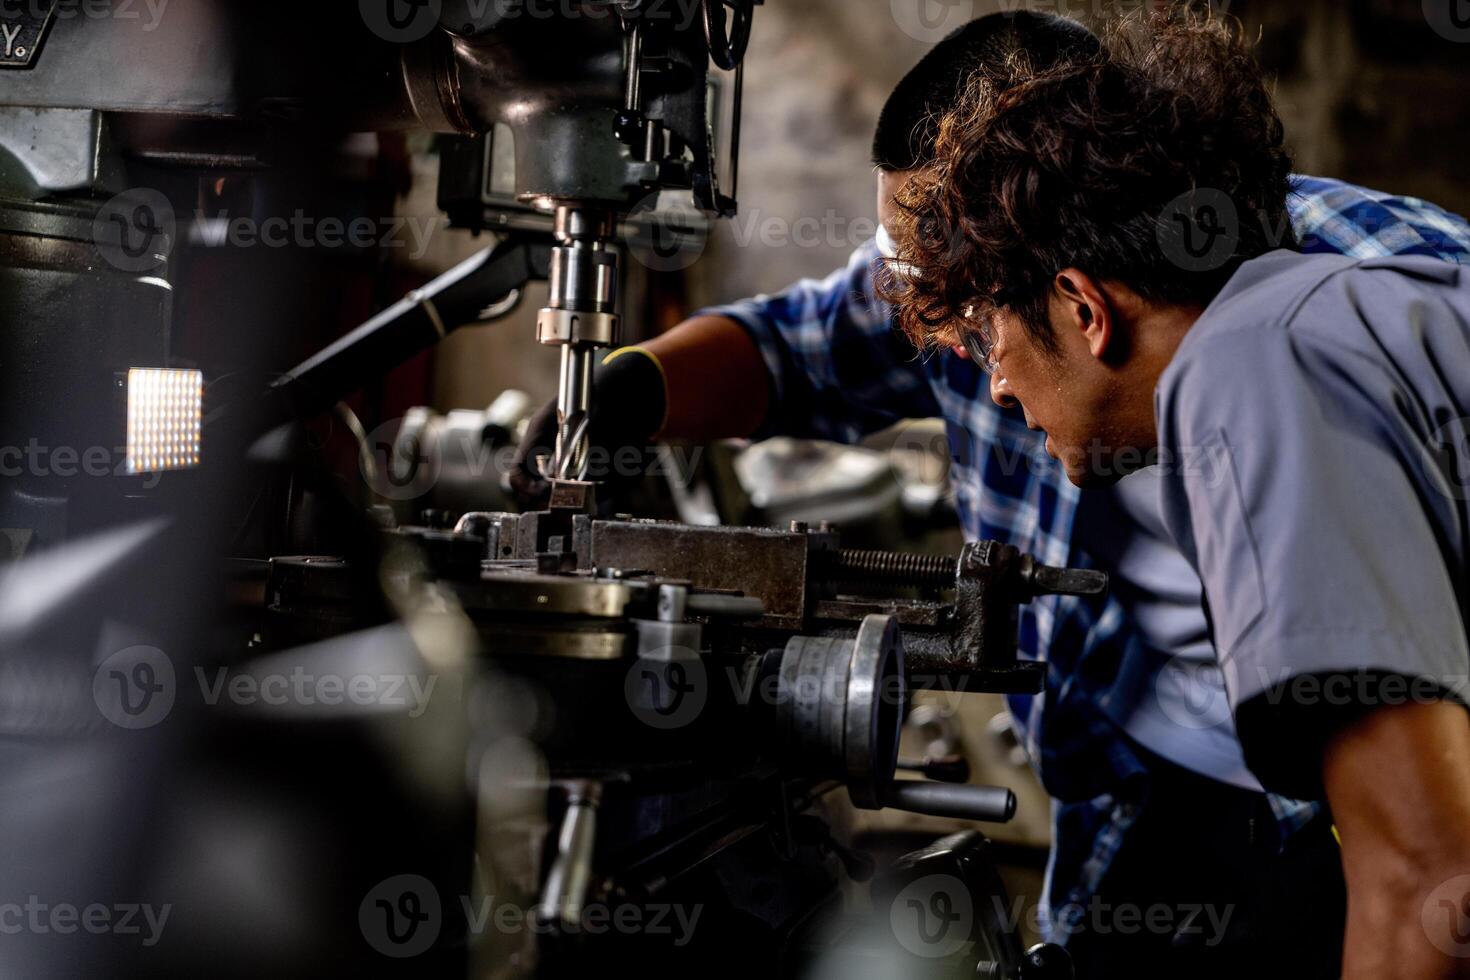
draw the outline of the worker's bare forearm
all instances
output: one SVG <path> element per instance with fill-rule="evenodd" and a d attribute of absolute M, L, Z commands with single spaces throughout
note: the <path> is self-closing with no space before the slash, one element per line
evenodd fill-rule
<path fill-rule="evenodd" d="M 702 441 L 750 436 L 764 420 L 769 407 L 769 375 L 758 347 L 743 327 L 735 321 L 723 316 L 701 316 L 692 318 L 642 346 L 654 353 L 664 368 L 668 407 L 662 438 Z"/>
<path fill-rule="evenodd" d="M 1343 862 L 1348 886 L 1348 917 L 1343 976 L 1349 980 L 1390 977 L 1419 979 L 1470 976 L 1470 835 L 1470 716 L 1459 704 L 1437 703 L 1381 707 L 1337 735 L 1329 744 L 1323 763 L 1328 798 L 1342 841 Z"/>

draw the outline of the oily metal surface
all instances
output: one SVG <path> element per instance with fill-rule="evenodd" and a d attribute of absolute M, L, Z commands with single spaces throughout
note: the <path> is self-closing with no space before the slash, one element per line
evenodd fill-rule
<path fill-rule="evenodd" d="M 622 618 L 634 597 L 635 589 L 630 583 L 573 576 L 523 574 L 509 573 L 485 573 L 477 582 L 449 582 L 469 610 L 607 618 Z"/>
<path fill-rule="evenodd" d="M 595 521 L 592 530 L 592 562 L 597 566 L 646 571 L 665 577 L 690 581 L 697 588 L 739 592 L 764 600 L 766 613 L 761 625 L 771 628 L 800 629 L 807 601 L 809 544 L 806 535 L 759 528 L 731 527 L 696 527 L 666 523 L 631 521 Z"/>

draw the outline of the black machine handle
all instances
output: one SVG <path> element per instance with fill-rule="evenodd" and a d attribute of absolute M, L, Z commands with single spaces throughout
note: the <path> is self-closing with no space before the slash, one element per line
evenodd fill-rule
<path fill-rule="evenodd" d="M 885 806 L 910 812 L 942 817 L 991 822 L 1006 822 L 1014 817 L 1017 803 L 1014 793 L 1005 787 L 982 785 L 960 785 L 919 780 L 897 780 L 890 785 L 883 800 Z"/>

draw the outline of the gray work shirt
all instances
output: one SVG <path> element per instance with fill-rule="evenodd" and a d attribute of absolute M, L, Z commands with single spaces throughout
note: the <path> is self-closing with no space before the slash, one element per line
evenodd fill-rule
<path fill-rule="evenodd" d="M 1470 655 L 1465 624 L 1470 524 L 1470 275 L 1461 267 L 1427 258 L 1398 256 L 1365 260 L 1275 252 L 1244 265 L 1192 327 L 1158 385 L 1155 405 L 1162 457 L 1161 504 L 1167 529 L 1201 577 L 1215 645 L 1247 761 L 1269 790 L 1311 796 L 1319 792 L 1320 752 L 1331 721 L 1371 707 L 1450 694 L 1464 702 L 1470 693 Z"/>
<path fill-rule="evenodd" d="M 1202 588 L 1199 578 L 1169 535 L 1160 512 L 1161 467 L 1152 466 L 1128 476 L 1112 488 L 1084 493 L 1078 505 L 1075 536 L 1082 547 L 1110 576 L 1109 591 L 1126 610 L 1134 627 L 1130 641 L 1140 645 L 1128 657 L 1142 672 L 1119 685 L 1135 685 L 1133 695 L 1109 700 L 1104 707 L 1129 736 L 1154 754 L 1194 772 L 1257 793 L 1262 787 L 1244 760 L 1201 600 Z"/>

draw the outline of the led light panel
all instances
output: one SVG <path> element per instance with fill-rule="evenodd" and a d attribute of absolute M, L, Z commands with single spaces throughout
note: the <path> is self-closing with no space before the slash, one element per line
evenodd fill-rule
<path fill-rule="evenodd" d="M 132 368 L 128 373 L 126 463 L 127 471 L 134 474 L 188 468 L 199 465 L 201 449 L 203 377 L 201 371 Z"/>

